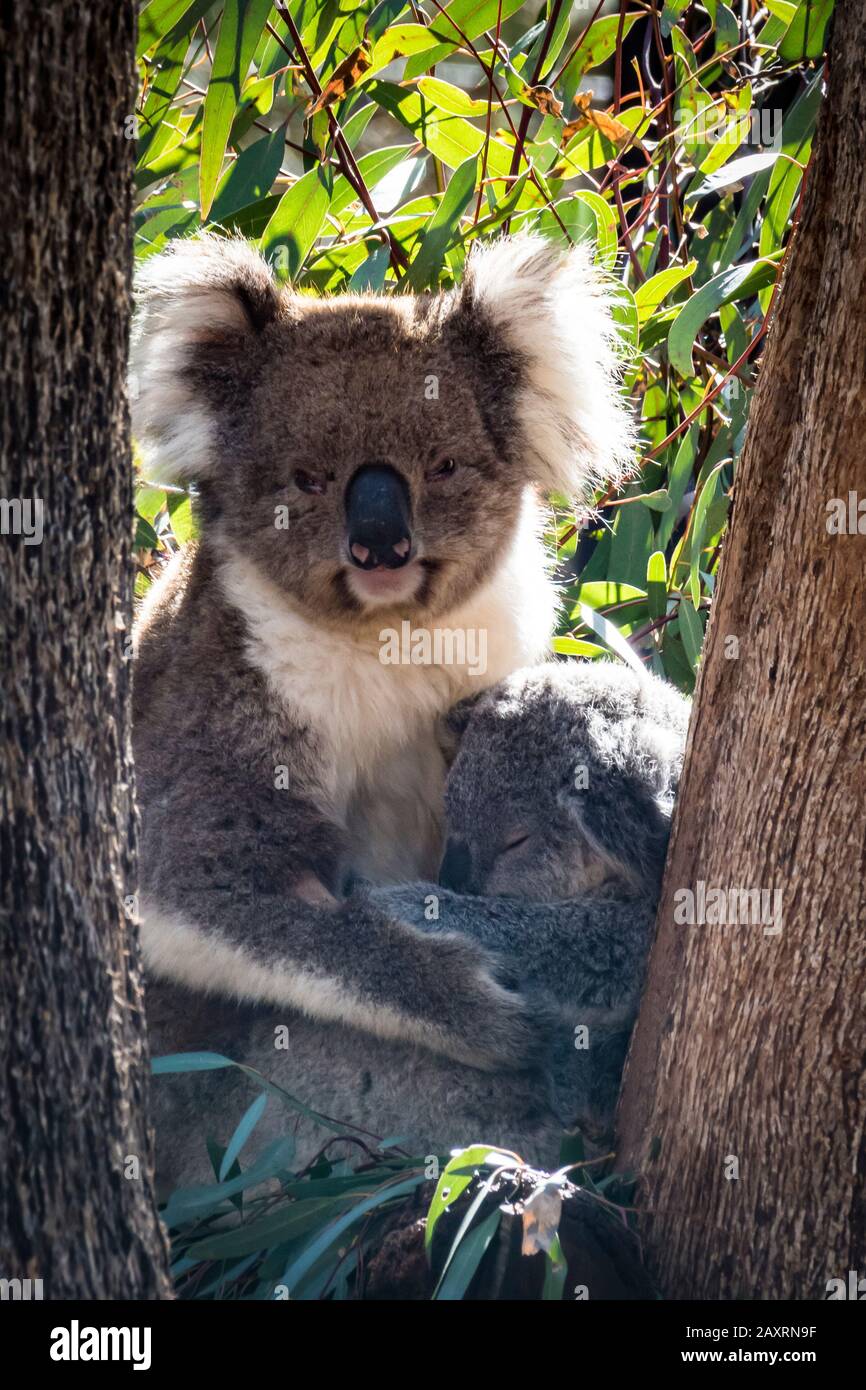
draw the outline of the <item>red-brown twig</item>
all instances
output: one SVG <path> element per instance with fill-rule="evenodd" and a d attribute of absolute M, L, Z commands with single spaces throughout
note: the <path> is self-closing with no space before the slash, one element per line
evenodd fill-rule
<path fill-rule="evenodd" d="M 487 104 L 485 138 L 482 162 L 482 167 L 474 218 L 473 225 L 477 225 L 481 211 L 484 187 L 486 177 L 491 133 L 491 125 L 493 98 L 493 75 L 495 63 L 495 56 L 499 48 L 502 18 L 502 0 L 498 0 L 497 17 L 494 45 L 494 57 L 491 63 L 488 78 L 488 100 Z"/>
<path fill-rule="evenodd" d="M 329 129 L 340 165 L 347 180 L 357 194 L 374 224 L 378 224 L 381 220 L 353 154 L 332 110 L 327 108 Z M 295 55 L 301 63 L 306 81 L 315 99 L 321 95 L 322 89 L 303 44 L 300 33 L 286 5 L 280 0 L 275 0 L 275 8 L 289 30 Z M 408 269 L 409 260 L 396 238 L 387 227 L 382 231 L 387 241 L 391 263 L 395 272 Z M 280 38 L 285 51 L 290 51 Z"/>

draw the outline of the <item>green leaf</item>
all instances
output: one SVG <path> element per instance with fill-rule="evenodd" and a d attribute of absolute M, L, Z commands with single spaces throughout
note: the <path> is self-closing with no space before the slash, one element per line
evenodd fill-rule
<path fill-rule="evenodd" d="M 427 226 L 421 247 L 410 268 L 406 280 L 407 287 L 419 292 L 436 282 L 447 251 L 458 236 L 460 218 L 472 199 L 478 175 L 478 162 L 476 156 L 470 156 L 453 174 L 436 211 Z"/>
<path fill-rule="evenodd" d="M 593 608 L 598 609 L 612 607 L 634 600 L 647 598 L 645 590 L 626 583 L 611 581 L 591 581 L 582 584 L 579 591 L 580 600 Z"/>
<path fill-rule="evenodd" d="M 744 180 L 773 166 L 780 155 L 778 150 L 772 150 L 750 155 L 731 161 L 699 183 L 688 189 L 685 196 L 685 202 L 690 203 L 706 196 L 741 189 Z"/>
<path fill-rule="evenodd" d="M 564 225 L 572 242 L 589 241 L 594 245 L 598 262 L 610 269 L 616 264 L 618 252 L 618 230 L 614 210 L 602 196 L 592 190 L 580 189 L 555 204 L 556 216 L 552 208 L 545 208 L 538 220 L 538 228 L 547 235 L 557 239 L 563 237 L 559 221 Z"/>
<path fill-rule="evenodd" d="M 691 260 L 684 266 L 675 266 L 658 273 L 647 280 L 636 290 L 634 296 L 640 324 L 644 324 L 664 300 L 668 294 L 692 274 L 697 264 L 696 260 Z"/>
<path fill-rule="evenodd" d="M 419 79 L 416 87 L 433 105 L 450 114 L 470 118 L 487 115 L 487 100 L 471 98 L 464 90 L 436 77 L 426 76 Z"/>
<path fill-rule="evenodd" d="M 140 262 L 163 248 L 168 239 L 188 234 L 198 227 L 199 223 L 197 212 L 183 207 L 164 208 L 145 220 L 136 232 L 134 241 L 136 262 Z"/>
<path fill-rule="evenodd" d="M 365 75 L 365 79 L 371 77 L 395 61 L 430 48 L 430 34 L 426 25 L 414 23 L 404 23 L 390 25 L 378 38 L 373 49 L 371 66 Z"/>
<path fill-rule="evenodd" d="M 267 1105 L 268 1097 L 267 1093 L 262 1093 L 250 1105 L 238 1124 L 221 1160 L 218 1176 L 220 1182 L 225 1180 L 258 1121 L 261 1117 Z"/>
<path fill-rule="evenodd" d="M 585 34 L 581 35 L 580 46 L 568 61 L 561 74 L 566 110 L 570 108 L 581 79 L 586 72 L 604 63 L 615 52 L 619 22 L 619 15 L 612 15 L 596 19 Z M 633 14 L 626 17 L 623 27 L 623 39 L 627 36 L 641 15 Z"/>
<path fill-rule="evenodd" d="M 251 240 L 258 240 L 261 236 L 275 210 L 279 205 L 281 196 L 279 193 L 270 195 L 247 207 L 226 216 L 222 219 L 222 224 L 225 229 L 235 231 Z"/>
<path fill-rule="evenodd" d="M 551 647 L 555 653 L 578 658 L 597 658 L 606 654 L 605 648 L 593 643 L 568 636 L 557 636 L 552 639 Z"/>
<path fill-rule="evenodd" d="M 671 507 L 661 518 L 657 530 L 656 541 L 659 548 L 663 550 L 667 547 L 675 526 L 680 506 L 693 472 L 700 431 L 700 420 L 695 420 L 686 432 L 681 437 L 674 461 L 668 476 L 668 490 L 671 501 Z"/>
<path fill-rule="evenodd" d="M 137 123 L 139 133 L 135 168 L 140 172 L 157 162 L 163 155 L 182 140 L 181 112 L 172 107 L 183 75 L 190 37 L 184 33 L 177 37 L 170 33 L 157 48 L 147 69 L 148 84 L 145 97 L 139 111 Z"/>
<path fill-rule="evenodd" d="M 580 610 L 582 621 L 601 638 L 607 647 L 621 657 L 623 661 L 633 669 L 643 673 L 643 666 L 640 660 L 616 627 L 598 612 L 581 603 Z"/>
<path fill-rule="evenodd" d="M 428 27 L 429 38 L 435 41 L 425 50 L 412 56 L 406 65 L 405 77 L 407 81 L 422 74 L 451 54 L 463 41 L 463 36 L 471 41 L 489 29 L 495 31 L 500 5 L 500 0 L 450 0 L 442 13 L 437 12 Z M 504 22 L 521 7 L 523 0 L 501 0 L 501 16 Z"/>
<path fill-rule="evenodd" d="M 707 7 L 714 21 L 716 33 L 716 53 L 720 53 L 736 46 L 740 39 L 739 21 L 731 9 L 721 0 L 709 0 Z"/>
<path fill-rule="evenodd" d="M 549 1251 L 545 1252 L 545 1275 L 542 1293 L 542 1301 L 562 1301 L 568 1270 L 568 1263 L 563 1251 L 558 1233 L 553 1239 Z"/>
<path fill-rule="evenodd" d="M 826 30 L 834 9 L 834 0 L 800 0 L 786 33 L 779 46 L 779 55 L 785 61 L 794 63 L 808 59 L 817 60 L 823 56 L 826 44 Z"/>
<path fill-rule="evenodd" d="M 688 599 L 683 598 L 680 602 L 678 609 L 679 629 L 685 651 L 692 669 L 696 671 L 700 656 L 703 639 L 703 629 L 700 617 Z"/>
<path fill-rule="evenodd" d="M 404 162 L 412 151 L 412 145 L 390 145 L 369 152 L 357 159 L 358 168 L 369 190 L 374 189 L 377 183 Z M 332 216 L 339 217 L 358 196 L 355 190 L 344 175 L 340 175 L 334 180 L 333 193 L 329 210 Z"/>
<path fill-rule="evenodd" d="M 233 119 L 240 103 L 242 86 L 271 8 L 271 0 L 227 0 L 222 13 L 211 74 L 204 102 L 203 127 L 199 183 L 201 216 L 207 218 L 212 204 Z"/>
<path fill-rule="evenodd" d="M 438 110 L 417 91 L 400 87 L 392 83 L 376 80 L 370 84 L 369 93 L 377 103 L 399 121 L 437 158 L 452 169 L 456 169 L 470 157 L 479 153 L 485 141 L 484 131 L 460 117 L 452 116 Z M 511 152 L 505 145 L 495 139 L 490 140 L 487 161 L 488 175 L 504 179 L 510 174 Z"/>
<path fill-rule="evenodd" d="M 661 656 L 666 677 L 683 692 L 689 695 L 693 693 L 695 682 L 694 671 L 686 656 L 679 630 L 679 620 L 666 624 L 663 630 Z"/>
<path fill-rule="evenodd" d="M 653 535 L 653 520 L 648 510 L 642 506 L 626 505 L 617 509 L 608 569 L 608 578 L 638 585 L 644 584 L 647 561 L 655 546 Z M 624 495 L 635 497 L 641 493 L 641 482 L 635 482 L 626 488 Z"/>
<path fill-rule="evenodd" d="M 332 189 L 327 170 L 317 165 L 290 187 L 282 198 L 262 234 L 260 249 L 265 258 L 274 263 L 284 251 L 285 264 L 277 268 L 284 269 L 292 283 L 296 280 L 321 230 L 328 212 Z"/>
<path fill-rule="evenodd" d="M 612 289 L 611 311 L 613 320 L 620 330 L 620 341 L 624 352 L 629 352 L 638 347 L 640 330 L 638 312 L 634 296 L 629 288 L 620 281 Z"/>
<path fill-rule="evenodd" d="M 707 132 L 710 143 L 709 150 L 700 162 L 700 171 L 707 177 L 731 160 L 744 141 L 750 137 L 757 113 L 754 108 L 751 83 L 746 83 L 736 96 L 734 110 L 725 109 L 725 114 L 718 126 Z"/>
<path fill-rule="evenodd" d="M 819 71 L 794 104 L 783 126 L 780 156 L 773 169 L 766 198 L 764 217 L 759 242 L 759 254 L 766 255 L 781 247 L 794 199 L 802 179 L 802 169 L 798 166 L 807 164 L 811 147 L 811 141 L 821 100 L 821 75 Z"/>
<path fill-rule="evenodd" d="M 266 115 L 271 111 L 276 94 L 275 89 L 278 79 L 276 74 L 267 76 L 249 79 L 243 85 L 241 95 L 244 108 L 253 107 L 258 115 Z"/>
<path fill-rule="evenodd" d="M 490 1153 L 485 1160 L 485 1165 L 490 1170 L 483 1178 L 473 1167 L 469 1170 L 471 1174 L 471 1181 L 477 1181 L 477 1189 L 469 1205 L 464 1213 L 459 1227 L 453 1240 L 439 1279 L 432 1297 L 438 1300 L 447 1281 L 453 1262 L 458 1256 L 462 1243 L 468 1236 L 476 1217 L 489 1197 L 494 1184 L 501 1172 L 514 1167 L 515 1159 L 512 1155 Z"/>
<path fill-rule="evenodd" d="M 135 502 L 137 515 L 152 524 L 158 512 L 167 507 L 166 494 L 163 488 L 145 487 L 140 487 L 136 489 Z"/>
<path fill-rule="evenodd" d="M 389 246 L 378 244 L 357 270 L 352 275 L 347 288 L 349 293 L 377 293 L 382 290 L 390 261 Z"/>
<path fill-rule="evenodd" d="M 352 114 L 341 126 L 343 134 L 351 149 L 354 149 L 364 132 L 371 119 L 378 109 L 375 103 L 368 102 Z"/>
<path fill-rule="evenodd" d="M 700 599 L 700 560 L 707 523 L 710 505 L 716 496 L 721 469 L 726 466 L 727 461 L 723 460 L 714 467 L 705 480 L 693 510 L 689 531 L 690 553 L 690 587 L 694 608 L 697 609 Z"/>
<path fill-rule="evenodd" d="M 639 494 L 636 498 L 637 501 L 652 510 L 663 513 L 671 509 L 672 503 L 669 493 L 666 489 L 662 488 L 645 494 Z"/>
<path fill-rule="evenodd" d="M 218 223 L 243 208 L 250 206 L 269 194 L 280 170 L 285 138 L 285 128 L 281 126 L 270 135 L 259 139 L 242 151 L 223 176 L 216 192 L 209 220 L 214 223 Z"/>
<path fill-rule="evenodd" d="M 151 49 L 165 36 L 170 34 L 172 40 L 191 33 L 196 24 L 213 6 L 213 0 L 167 0 L 150 0 L 139 13 L 136 55 L 140 57 Z"/>
<path fill-rule="evenodd" d="M 482 219 L 467 230 L 464 240 L 470 237 L 474 238 L 490 231 L 504 221 L 517 207 L 529 176 L 529 169 L 524 169 L 521 175 L 515 180 L 506 196 L 495 201 L 494 210 L 490 215 Z"/>
<path fill-rule="evenodd" d="M 483 1221 L 468 1231 L 461 1241 L 434 1296 L 439 1301 L 452 1301 L 461 1299 L 469 1286 L 487 1249 L 497 1232 L 502 1216 L 501 1208 L 496 1207 Z"/>
<path fill-rule="evenodd" d="M 222 1233 L 211 1235 L 189 1247 L 189 1256 L 194 1261 L 228 1259 L 271 1249 L 276 1245 L 303 1236 L 316 1229 L 335 1208 L 333 1197 L 300 1203 L 292 1203 L 288 1207 L 245 1225 Z"/>
<path fill-rule="evenodd" d="M 683 306 L 672 323 L 668 336 L 668 351 L 671 364 L 683 377 L 691 377 L 694 372 L 692 348 L 695 338 L 704 323 L 723 303 L 752 297 L 761 289 L 775 282 L 777 271 L 778 256 L 743 263 L 726 270 L 702 286 Z"/>
<path fill-rule="evenodd" d="M 236 1065 L 231 1060 L 219 1054 L 208 1052 L 189 1052 L 191 1053 L 170 1054 L 152 1059 L 151 1064 L 152 1075 L 193 1072 L 220 1069 Z"/>
<path fill-rule="evenodd" d="M 665 0 L 660 23 L 662 38 L 669 38 L 673 30 L 688 7 L 690 0 Z"/>
<path fill-rule="evenodd" d="M 406 8 L 406 0 L 380 0 L 369 15 L 365 24 L 365 35 L 368 40 L 373 41 L 381 37 L 392 23 L 400 16 Z"/>
<path fill-rule="evenodd" d="M 647 568 L 647 585 L 649 613 L 650 617 L 655 620 L 665 615 L 667 603 L 667 578 L 664 551 L 655 551 L 650 557 Z"/>
<path fill-rule="evenodd" d="M 429 1252 L 437 1223 L 445 1210 L 454 1203 L 471 1184 L 480 1168 L 487 1166 L 501 1166 L 496 1161 L 503 1156 L 488 1145 L 474 1145 L 460 1151 L 452 1157 L 441 1174 L 428 1210 L 425 1232 L 425 1247 Z"/>
<path fill-rule="evenodd" d="M 400 1182 L 385 1184 L 370 1196 L 351 1208 L 323 1231 L 292 1261 L 279 1282 L 286 1285 L 290 1294 L 314 1265 L 317 1259 L 348 1229 L 370 1211 L 388 1201 L 411 1192 L 426 1180 L 426 1174 L 422 1171 Z"/>
<path fill-rule="evenodd" d="M 185 544 L 197 534 L 190 496 L 183 494 L 171 493 L 168 497 L 168 508 L 171 520 L 171 529 L 179 545 Z"/>
<path fill-rule="evenodd" d="M 136 520 L 136 527 L 134 539 L 134 548 L 138 550 L 155 550 L 159 548 L 159 538 L 154 528 L 148 520 L 137 513 Z"/>
<path fill-rule="evenodd" d="M 162 1215 L 166 1225 L 172 1229 L 191 1220 L 203 1217 L 226 1201 L 249 1188 L 287 1171 L 294 1154 L 294 1140 L 292 1136 L 283 1136 L 267 1146 L 253 1165 L 243 1174 L 222 1183 L 179 1189 L 172 1194 Z"/>
<path fill-rule="evenodd" d="M 766 194 L 772 170 L 766 169 L 753 177 L 743 199 L 733 227 L 727 235 L 718 258 L 717 271 L 721 271 L 738 259 L 745 245 L 753 242 L 753 226 L 758 209 Z"/>

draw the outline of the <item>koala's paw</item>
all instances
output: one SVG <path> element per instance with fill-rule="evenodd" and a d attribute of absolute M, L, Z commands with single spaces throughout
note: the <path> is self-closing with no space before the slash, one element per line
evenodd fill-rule
<path fill-rule="evenodd" d="M 548 1053 L 551 1022 L 550 1013 L 540 1001 L 517 990 L 518 982 L 508 962 L 489 953 L 470 940 L 454 935 L 442 935 L 435 939 L 437 995 L 434 1027 L 442 1039 L 442 1050 L 455 1059 L 486 1071 L 522 1071 L 542 1065 Z"/>

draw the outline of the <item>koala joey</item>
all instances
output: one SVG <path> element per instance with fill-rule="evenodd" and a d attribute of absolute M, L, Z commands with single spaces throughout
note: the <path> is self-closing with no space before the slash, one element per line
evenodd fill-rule
<path fill-rule="evenodd" d="M 206 995 L 289 1008 L 493 1071 L 537 1054 L 540 1030 L 526 998 L 504 986 L 488 950 L 468 932 L 423 930 L 353 883 L 384 884 L 435 876 L 441 856 L 444 759 L 436 734 L 437 719 L 456 702 L 545 655 L 557 601 L 539 538 L 539 489 L 576 496 L 590 483 L 620 470 L 630 451 L 630 422 L 616 383 L 616 348 L 606 292 L 583 248 L 564 255 L 539 238 L 503 240 L 472 256 L 460 288 L 436 295 L 313 299 L 276 286 L 265 262 L 242 240 L 208 236 L 177 243 L 145 264 L 130 360 L 133 425 L 148 480 L 194 482 L 202 539 L 180 552 L 151 591 L 137 622 L 134 685 L 134 748 L 141 815 L 142 939 L 148 975 Z M 428 660 L 385 660 L 384 636 L 405 629 L 430 639 Z M 483 633 L 485 662 L 463 660 L 451 637 Z"/>
<path fill-rule="evenodd" d="M 519 1053 L 512 1056 L 510 1072 L 492 1075 L 407 1042 L 386 1042 L 339 1023 L 323 1024 L 295 1012 L 237 1008 L 180 995 L 175 986 L 157 982 L 148 995 L 154 1052 L 211 1048 L 256 1069 L 313 1109 L 376 1136 L 400 1135 L 412 1153 L 444 1153 L 455 1145 L 481 1141 L 514 1149 L 529 1161 L 555 1166 L 563 1129 L 579 1126 L 590 1143 L 600 1142 L 609 1130 L 650 940 L 687 725 L 688 702 L 665 683 L 609 662 L 548 664 L 516 673 L 491 690 L 457 706 L 445 720 L 447 737 L 456 748 L 445 791 L 448 843 L 441 884 L 419 883 L 373 890 L 376 908 L 436 940 L 454 933 L 483 947 L 519 983 L 548 1042 L 536 1068 L 526 1071 Z M 156 1086 L 158 1169 L 164 1187 L 207 1177 L 204 1132 L 226 1141 L 255 1088 L 241 1072 L 221 1072 L 162 1078 Z M 300 1167 L 329 1139 L 329 1130 L 271 1100 L 255 1135 L 258 1144 L 292 1129 Z"/>

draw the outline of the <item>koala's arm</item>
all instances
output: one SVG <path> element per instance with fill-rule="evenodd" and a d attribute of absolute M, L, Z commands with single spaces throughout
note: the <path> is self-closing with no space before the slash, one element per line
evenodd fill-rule
<path fill-rule="evenodd" d="M 517 899 L 461 895 L 434 884 L 417 884 L 375 890 L 373 902 L 430 934 L 459 932 L 499 958 L 522 984 L 568 1011 L 581 1006 L 621 1011 L 624 1019 L 637 1005 L 654 928 L 655 906 L 650 897 L 615 899 L 587 895 L 579 899 L 538 904 Z"/>
<path fill-rule="evenodd" d="M 480 942 L 449 932 L 436 936 L 420 931 L 363 893 L 338 902 L 324 887 L 336 887 L 342 833 L 311 806 L 265 785 L 252 773 L 226 765 L 213 748 L 207 756 L 191 757 L 169 788 L 144 797 L 141 845 L 142 892 L 140 910 L 145 958 L 150 973 L 204 992 L 295 1009 L 324 1020 L 337 1020 L 383 1037 L 408 1040 L 484 1070 L 532 1065 L 543 1042 L 539 1024 L 524 1000 L 498 982 L 497 964 Z"/>

